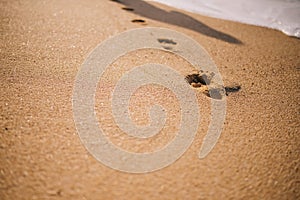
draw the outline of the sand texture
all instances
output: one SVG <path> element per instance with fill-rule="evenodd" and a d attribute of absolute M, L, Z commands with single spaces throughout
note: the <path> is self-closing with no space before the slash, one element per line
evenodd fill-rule
<path fill-rule="evenodd" d="M 157 3 L 147 3 L 135 0 L 118 2 L 105 0 L 88 0 L 20 1 L 0 0 L 0 7 L 0 134 L 0 199 L 174 199 L 300 199 L 300 136 L 299 131 L 300 113 L 300 39 L 289 37 L 278 31 L 206 17 L 171 8 Z M 107 167 L 96 160 L 83 146 L 75 128 L 72 109 L 72 96 L 75 78 L 78 71 L 90 52 L 101 42 L 123 31 L 143 27 L 164 27 L 186 34 L 203 46 L 217 65 L 226 86 L 241 86 L 241 90 L 227 95 L 227 113 L 223 132 L 213 151 L 204 159 L 198 159 L 198 154 L 210 120 L 210 98 L 196 88 L 201 114 L 201 123 L 194 141 L 186 153 L 173 164 L 159 171 L 143 174 L 130 174 L 117 171 Z M 181 72 L 183 76 L 193 73 L 193 66 L 174 54 L 155 50 L 139 50 L 125 55 L 113 63 L 103 76 L 96 93 L 96 114 L 111 141 L 125 149 L 137 152 L 152 151 L 163 146 L 171 139 L 178 128 L 179 112 L 178 102 L 171 92 L 161 87 L 142 87 L 134 95 L 130 108 L 135 123 L 142 125 L 148 123 L 148 118 L 144 115 L 152 101 L 160 103 L 169 110 L 169 117 L 161 134 L 150 139 L 133 140 L 120 131 L 113 120 L 108 97 L 114 85 L 124 72 L 134 66 L 153 61 L 171 66 Z"/>

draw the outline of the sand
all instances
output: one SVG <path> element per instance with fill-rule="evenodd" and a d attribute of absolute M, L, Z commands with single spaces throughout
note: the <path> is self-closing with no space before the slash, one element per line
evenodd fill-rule
<path fill-rule="evenodd" d="M 135 9 L 133 11 L 121 9 L 126 5 L 111 1 L 0 1 L 1 32 L 0 55 L 1 60 L 0 85 L 0 199 L 300 199 L 299 155 L 300 151 L 299 116 L 300 40 L 283 34 L 279 31 L 210 18 L 178 10 L 156 3 L 147 3 L 132 1 L 125 6 Z M 186 153 L 173 164 L 159 171 L 143 174 L 131 174 L 117 171 L 107 167 L 96 160 L 83 146 L 76 131 L 72 110 L 72 94 L 76 75 L 86 57 L 99 43 L 116 34 L 131 29 L 151 26 L 168 28 L 185 34 L 197 41 L 205 48 L 218 67 L 225 85 L 241 85 L 241 91 L 229 94 L 227 98 L 227 113 L 223 132 L 213 151 L 204 159 L 198 159 L 199 150 L 209 123 L 209 97 L 197 92 L 197 97 L 201 110 L 202 121 L 194 141 Z M 116 134 L 111 140 L 121 147 L 132 151 L 143 152 L 163 146 L 171 138 L 178 125 L 178 103 L 173 94 L 162 88 L 143 88 L 133 97 L 131 109 L 137 124 L 147 124 L 148 120 L 143 114 L 148 104 L 147 97 L 154 96 L 154 101 L 159 102 L 166 106 L 174 116 L 169 120 L 161 135 L 152 139 L 133 141 L 120 131 L 113 121 L 107 97 L 114 83 L 126 68 L 141 63 L 155 61 L 167 64 L 179 70 L 185 75 L 192 72 L 192 66 L 171 53 L 144 50 L 126 55 L 112 65 L 125 67 L 116 71 L 108 71 L 96 95 L 96 110 L 98 118 L 103 122 L 103 129 Z M 132 23 L 136 19 L 144 20 L 145 22 Z M 169 101 L 163 100 L 169 95 Z"/>

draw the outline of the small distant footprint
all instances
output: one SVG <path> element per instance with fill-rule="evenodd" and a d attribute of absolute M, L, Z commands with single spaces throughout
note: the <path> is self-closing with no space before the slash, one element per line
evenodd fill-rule
<path fill-rule="evenodd" d="M 122 9 L 128 11 L 134 11 L 134 9 L 132 8 L 127 7 L 123 7 Z"/>
<path fill-rule="evenodd" d="M 157 39 L 159 43 L 162 43 L 176 45 L 177 43 L 176 42 L 170 39 L 164 39 L 160 38 L 158 39 Z"/>
<path fill-rule="evenodd" d="M 146 21 L 142 19 L 135 19 L 131 21 L 134 23 L 145 23 Z"/>
<path fill-rule="evenodd" d="M 174 46 L 178 43 L 176 42 L 171 39 L 160 38 L 156 40 L 160 43 L 161 43 L 163 48 L 167 50 L 173 50 L 173 46 Z"/>

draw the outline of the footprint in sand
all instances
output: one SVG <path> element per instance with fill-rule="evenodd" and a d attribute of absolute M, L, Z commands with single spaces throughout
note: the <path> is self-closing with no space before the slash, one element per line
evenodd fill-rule
<path fill-rule="evenodd" d="M 137 23 L 139 23 L 145 25 L 146 25 L 146 21 L 142 19 L 134 19 L 130 22 Z"/>
<path fill-rule="evenodd" d="M 228 96 L 229 94 L 230 93 L 237 92 L 241 89 L 241 85 L 227 86 L 222 86 L 215 84 L 214 85 L 213 78 L 214 74 L 212 71 L 212 73 L 200 71 L 200 72 L 192 74 L 186 76 L 185 79 L 193 88 L 196 88 L 207 96 L 214 99 L 223 99 L 224 95 Z"/>

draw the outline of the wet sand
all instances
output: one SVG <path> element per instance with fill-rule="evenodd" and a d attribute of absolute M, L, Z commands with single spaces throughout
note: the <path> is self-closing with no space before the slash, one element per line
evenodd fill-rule
<path fill-rule="evenodd" d="M 299 155 L 300 151 L 299 118 L 300 40 L 285 35 L 278 31 L 211 18 L 178 10 L 156 3 L 147 3 L 136 1 L 124 4 L 112 1 L 0 1 L 1 32 L 0 55 L 1 60 L 0 75 L 0 199 L 299 199 L 300 195 Z M 168 167 L 156 172 L 144 174 L 130 174 L 116 171 L 105 166 L 93 158 L 87 151 L 79 139 L 73 119 L 72 106 L 72 94 L 76 75 L 86 57 L 99 43 L 112 36 L 129 29 L 152 26 L 168 28 L 188 35 L 203 46 L 217 65 L 226 86 L 241 85 L 241 91 L 227 95 L 227 113 L 223 132 L 213 151 L 204 159 L 200 160 L 197 156 L 209 123 L 209 98 L 198 91 L 197 96 L 201 112 L 201 123 L 195 139 L 188 151 L 178 160 Z M 184 76 L 193 73 L 192 67 L 185 61 L 170 53 L 145 50 L 126 55 L 112 65 L 124 67 L 122 69 L 107 71 L 96 93 L 96 113 L 112 141 L 122 148 L 138 152 L 144 152 L 164 146 L 178 128 L 178 103 L 174 95 L 162 88 L 141 88 L 132 100 L 131 109 L 138 125 L 147 124 L 148 120 L 143 114 L 149 102 L 144 99 L 152 96 L 155 101 L 164 105 L 172 116 L 168 121 L 160 136 L 145 140 L 133 140 L 119 131 L 113 120 L 106 94 L 110 94 L 113 85 L 129 67 L 155 60 L 173 67 L 180 71 Z"/>

